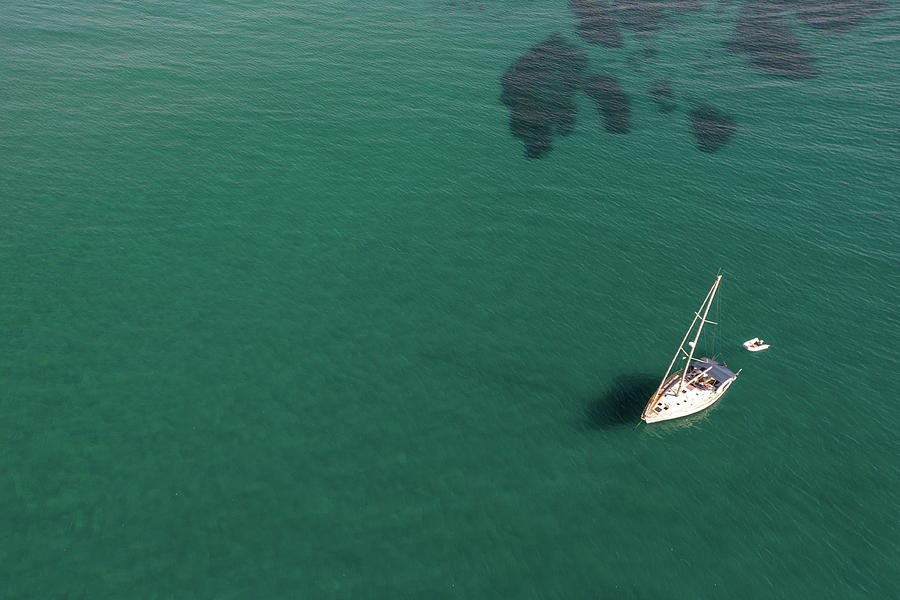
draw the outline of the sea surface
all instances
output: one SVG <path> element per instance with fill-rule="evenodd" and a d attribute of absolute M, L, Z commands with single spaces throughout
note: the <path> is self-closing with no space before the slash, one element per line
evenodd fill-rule
<path fill-rule="evenodd" d="M 499 0 L 90 2 L 5 0 L 0 15 L 0 599 L 437 599 L 761 598 L 862 600 L 900 597 L 900 413 L 896 379 L 900 371 L 900 11 L 895 0 L 799 0 L 619 2 Z M 699 349 L 743 371 L 712 410 L 681 421 L 636 427 L 639 415 L 720 268 L 724 286 Z M 747 354 L 739 344 L 757 335 L 773 345 L 766 353 Z"/>

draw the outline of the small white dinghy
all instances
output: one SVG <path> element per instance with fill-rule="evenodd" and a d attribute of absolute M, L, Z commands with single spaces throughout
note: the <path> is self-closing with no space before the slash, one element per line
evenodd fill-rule
<path fill-rule="evenodd" d="M 742 344 L 745 349 L 752 352 L 757 352 L 762 351 L 767 349 L 771 346 L 765 343 L 762 339 L 756 337 L 746 341 Z"/>

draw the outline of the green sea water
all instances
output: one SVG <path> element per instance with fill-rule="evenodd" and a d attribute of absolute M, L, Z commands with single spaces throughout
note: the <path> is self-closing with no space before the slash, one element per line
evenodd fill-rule
<path fill-rule="evenodd" d="M 725 51 L 741 4 L 708 2 L 698 11 L 673 16 L 654 34 L 625 33 L 621 49 L 587 44 L 566 2 L 511 1 L 75 2 L 6 0 L 0 7 L 0 483 L 0 598 L 105 598 L 806 598 L 867 599 L 900 597 L 897 409 L 900 145 L 900 20 L 895 2 L 841 34 L 790 23 L 821 73 L 795 81 L 753 70 L 746 55 Z M 587 54 L 592 72 L 613 73 L 630 96 L 630 133 L 609 135 L 591 99 L 579 92 L 574 130 L 541 159 L 527 159 L 500 100 L 503 72 L 554 31 Z M 712 347 L 741 376 L 715 408 L 693 419 L 633 428 L 719 267 L 725 275 Z M 731 116 L 739 129 L 723 149 L 701 153 L 691 133 L 689 110 L 708 102 Z M 679 109 L 659 113 L 647 89 L 660 78 L 671 80 Z M 739 343 L 756 335 L 773 344 L 765 354 L 746 354 Z"/>

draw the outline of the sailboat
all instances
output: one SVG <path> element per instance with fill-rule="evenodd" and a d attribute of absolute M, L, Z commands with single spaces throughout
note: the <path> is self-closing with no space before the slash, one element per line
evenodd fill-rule
<path fill-rule="evenodd" d="M 701 332 L 705 324 L 718 324 L 706 319 L 723 275 L 718 274 L 686 333 L 659 386 L 648 402 L 641 416 L 642 421 L 650 423 L 674 419 L 696 413 L 714 404 L 732 384 L 741 371 L 734 373 L 723 363 L 709 357 L 695 358 L 694 355 Z M 684 361 L 684 366 L 675 372 L 671 372 L 680 358 Z M 693 339 L 688 341 L 693 332 Z"/>

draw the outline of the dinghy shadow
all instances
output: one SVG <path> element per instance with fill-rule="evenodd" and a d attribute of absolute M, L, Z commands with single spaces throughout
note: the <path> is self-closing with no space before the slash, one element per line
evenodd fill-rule
<path fill-rule="evenodd" d="M 604 429 L 623 426 L 633 426 L 639 422 L 643 408 L 660 383 L 657 378 L 648 374 L 636 374 L 616 377 L 605 393 L 589 401 L 585 409 L 585 418 L 589 428 Z"/>

